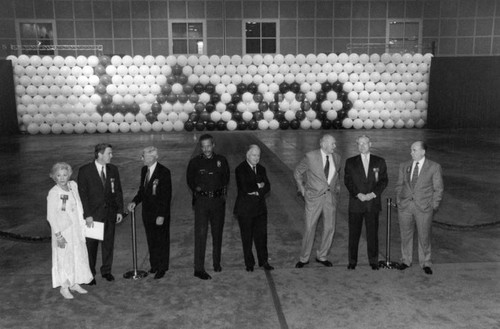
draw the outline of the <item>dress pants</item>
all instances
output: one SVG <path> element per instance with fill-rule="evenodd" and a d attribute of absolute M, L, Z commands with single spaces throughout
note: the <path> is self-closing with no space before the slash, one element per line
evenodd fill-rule
<path fill-rule="evenodd" d="M 336 205 L 333 201 L 330 193 L 325 193 L 323 196 L 312 201 L 306 199 L 305 206 L 305 227 L 301 250 L 300 261 L 304 263 L 308 262 L 314 241 L 317 223 L 320 215 L 323 215 L 323 231 L 321 243 L 316 255 L 319 260 L 325 261 L 332 243 L 335 229 L 336 213 Z"/>
<path fill-rule="evenodd" d="M 195 271 L 205 271 L 205 266 L 204 265 L 205 261 L 206 243 L 208 231 L 208 225 L 210 224 L 212 236 L 213 247 L 213 266 L 216 267 L 220 266 L 221 258 L 222 239 L 225 216 L 225 198 L 221 197 L 212 198 L 201 196 L 196 199 L 194 207 L 195 213 L 195 234 L 194 267 Z"/>
<path fill-rule="evenodd" d="M 114 243 L 115 230 L 116 218 L 116 212 L 108 209 L 105 220 L 103 220 L 104 224 L 104 235 L 103 240 L 101 243 L 102 265 L 100 271 L 102 275 L 107 274 L 111 274 L 111 270 L 113 261 Z M 86 238 L 86 242 L 89 259 L 89 266 L 92 273 L 95 278 L 96 272 L 96 264 L 99 240 Z"/>
<path fill-rule="evenodd" d="M 431 228 L 433 215 L 433 211 L 425 212 L 420 211 L 412 201 L 406 209 L 400 209 L 398 214 L 401 236 L 401 242 L 402 262 L 409 266 L 412 264 L 413 248 L 413 240 L 415 225 L 417 229 L 418 243 L 418 249 L 419 263 L 421 267 L 432 266 L 431 257 Z"/>
<path fill-rule="evenodd" d="M 143 212 L 143 224 L 144 224 L 147 241 L 151 268 L 161 271 L 167 271 L 169 268 L 169 257 L 170 237 L 169 233 L 170 223 L 170 218 L 165 218 L 163 225 L 156 225 L 156 217 Z"/>
<path fill-rule="evenodd" d="M 263 214 L 251 217 L 243 216 L 238 216 L 244 256 L 245 266 L 250 267 L 255 266 L 255 261 L 252 249 L 252 245 L 255 244 L 259 266 L 262 266 L 268 262 L 267 237 L 267 214 Z"/>
<path fill-rule="evenodd" d="M 349 212 L 349 225 L 348 260 L 350 265 L 356 265 L 358 258 L 358 249 L 360 237 L 361 236 L 363 220 L 365 221 L 366 236 L 367 242 L 367 249 L 368 259 L 370 264 L 378 264 L 378 236 L 379 212 L 362 212 L 358 213 L 354 212 Z"/>

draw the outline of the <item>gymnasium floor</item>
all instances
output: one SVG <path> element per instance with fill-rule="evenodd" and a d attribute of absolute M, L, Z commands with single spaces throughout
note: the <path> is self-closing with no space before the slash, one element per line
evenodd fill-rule
<path fill-rule="evenodd" d="M 424 140 L 429 144 L 428 157 L 442 164 L 445 184 L 444 200 L 433 225 L 433 276 L 426 275 L 415 265 L 403 272 L 391 269 L 371 270 L 367 263 L 365 238 L 360 243 L 359 264 L 355 271 L 347 271 L 347 192 L 343 184 L 334 240 L 329 257 L 335 266 L 328 269 L 313 261 L 303 269 L 295 269 L 301 244 L 303 203 L 297 196 L 293 178 L 293 168 L 305 152 L 318 147 L 318 140 L 323 131 L 272 131 L 214 132 L 217 152 L 226 155 L 232 170 L 223 240 L 222 273 L 214 273 L 211 267 L 211 239 L 207 243 L 207 271 L 214 277 L 210 282 L 193 278 L 193 214 L 190 194 L 185 181 L 185 170 L 190 157 L 198 153 L 196 140 L 203 133 L 58 135 L 0 137 L 0 277 L 0 328 L 391 328 L 500 328 L 500 227 L 498 215 L 500 208 L 500 135 L 498 130 L 392 130 L 351 130 L 329 131 L 337 138 L 337 149 L 343 160 L 357 153 L 355 138 L 365 132 L 373 139 L 372 153 L 383 156 L 388 164 L 389 184 L 383 196 L 383 211 L 380 217 L 380 260 L 385 260 L 386 198 L 394 198 L 398 164 L 410 159 L 409 148 L 414 140 Z M 64 160 L 73 166 L 75 178 L 78 167 L 93 160 L 93 145 L 106 141 L 114 146 L 113 163 L 119 166 L 126 204 L 134 195 L 139 183 L 141 149 L 152 144 L 159 148 L 161 162 L 171 169 L 174 192 L 171 215 L 171 264 L 166 276 L 159 281 L 149 277 L 137 281 L 123 279 L 122 275 L 132 268 L 130 215 L 117 227 L 113 273 L 118 280 L 109 284 L 97 276 L 97 285 L 88 287 L 89 294 L 76 296 L 74 300 L 64 300 L 57 289 L 51 289 L 49 228 L 45 219 L 47 191 L 54 185 L 48 174 L 53 163 Z M 245 147 L 253 142 L 262 148 L 261 163 L 267 168 L 272 190 L 267 202 L 269 211 L 268 239 L 270 262 L 276 269 L 267 273 L 259 269 L 252 273 L 245 272 L 238 224 L 232 216 L 235 194 L 234 167 L 245 158 Z M 139 208 L 137 212 L 138 260 L 140 269 L 149 270 L 146 242 Z M 399 261 L 400 243 L 396 209 L 392 209 L 391 261 Z"/>

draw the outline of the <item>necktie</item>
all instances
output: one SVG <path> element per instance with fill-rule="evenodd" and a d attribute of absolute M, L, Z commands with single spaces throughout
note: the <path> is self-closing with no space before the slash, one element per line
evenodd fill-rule
<path fill-rule="evenodd" d="M 330 165 L 329 161 L 329 157 L 327 154 L 326 159 L 326 163 L 324 169 L 324 173 L 327 180 L 328 180 Z"/>
<path fill-rule="evenodd" d="M 368 173 L 369 163 L 368 156 L 366 154 L 362 154 L 362 160 L 365 173 L 366 177 L 368 177 Z"/>
<path fill-rule="evenodd" d="M 105 186 L 106 178 L 104 171 L 104 166 L 102 166 L 101 169 L 101 173 L 100 175 L 103 186 Z"/>
<path fill-rule="evenodd" d="M 144 182 L 144 183 L 145 188 L 148 184 L 150 177 L 150 168 L 148 167 Z"/>
<path fill-rule="evenodd" d="M 416 162 L 412 176 L 411 180 L 411 184 L 413 188 L 414 187 L 416 183 L 419 173 L 419 164 L 420 163 Z"/>
<path fill-rule="evenodd" d="M 256 167 L 257 166 L 252 166 L 252 168 L 255 174 L 257 174 Z"/>

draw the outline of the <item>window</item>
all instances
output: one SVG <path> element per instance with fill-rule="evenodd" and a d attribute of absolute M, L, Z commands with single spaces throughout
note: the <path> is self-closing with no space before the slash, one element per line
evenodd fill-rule
<path fill-rule="evenodd" d="M 53 20 L 16 20 L 16 29 L 17 39 L 18 49 L 20 54 L 23 53 L 29 55 L 54 55 L 54 49 L 52 46 L 56 44 L 56 40 L 55 25 Z"/>
<path fill-rule="evenodd" d="M 387 47 L 386 52 L 391 53 L 421 53 L 422 33 L 422 27 L 421 20 L 417 19 L 416 20 L 400 19 L 393 19 L 387 21 L 387 30 L 386 39 Z"/>
<path fill-rule="evenodd" d="M 169 47 L 169 52 L 172 54 L 184 54 L 189 55 L 193 54 L 198 55 L 206 54 L 206 40 L 205 21 L 176 21 L 174 20 L 170 22 L 169 39 L 170 40 Z"/>
<path fill-rule="evenodd" d="M 276 21 L 248 21 L 243 23 L 244 25 L 244 32 L 245 46 L 244 53 L 249 54 L 273 54 L 278 52 L 278 31 L 277 27 L 278 25 Z"/>

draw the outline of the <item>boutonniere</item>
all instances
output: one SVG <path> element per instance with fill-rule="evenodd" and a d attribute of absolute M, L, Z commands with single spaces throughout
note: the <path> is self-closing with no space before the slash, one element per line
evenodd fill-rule
<path fill-rule="evenodd" d="M 159 181 L 160 180 L 156 179 L 153 182 L 153 186 L 152 193 L 155 197 L 156 194 L 156 190 L 159 183 Z"/>
<path fill-rule="evenodd" d="M 68 195 L 64 194 L 59 196 L 62 201 L 62 205 L 61 209 L 62 211 L 66 211 L 66 202 L 68 199 Z"/>
<path fill-rule="evenodd" d="M 115 183 L 114 185 L 115 180 L 114 178 L 110 178 L 111 188 L 111 193 L 113 193 L 114 195 L 115 191 Z"/>
<path fill-rule="evenodd" d="M 220 168 L 221 166 L 221 161 L 218 160 L 217 163 L 217 167 Z"/>
<path fill-rule="evenodd" d="M 378 182 L 379 175 L 379 171 L 380 171 L 378 167 L 374 167 L 376 168 L 373 168 L 373 170 L 375 177 L 375 181 Z"/>

